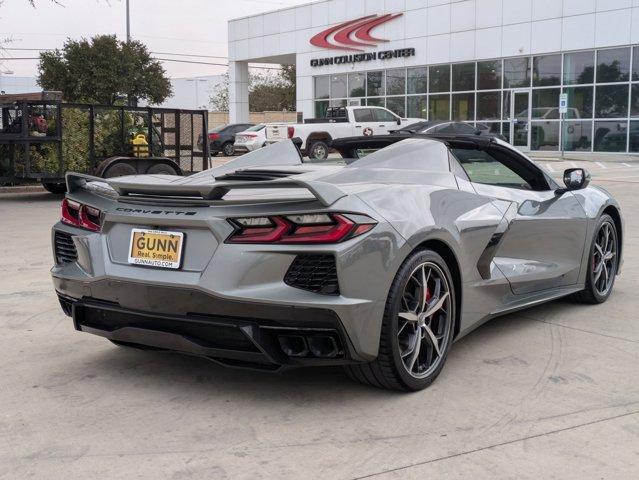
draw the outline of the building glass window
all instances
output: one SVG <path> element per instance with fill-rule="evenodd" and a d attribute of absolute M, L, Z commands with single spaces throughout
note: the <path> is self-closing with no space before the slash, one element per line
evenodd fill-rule
<path fill-rule="evenodd" d="M 477 89 L 480 90 L 502 89 L 502 60 L 494 60 L 492 61 L 477 62 Z"/>
<path fill-rule="evenodd" d="M 331 98 L 343 98 L 347 97 L 347 75 L 333 75 L 330 77 L 331 81 Z"/>
<path fill-rule="evenodd" d="M 639 47 L 634 47 L 633 50 L 633 67 L 632 80 L 634 81 L 639 80 Z M 632 136 L 632 130 L 631 132 L 631 138 Z"/>
<path fill-rule="evenodd" d="M 404 95 L 406 92 L 406 69 L 394 69 L 392 70 L 387 70 L 386 75 L 386 95 Z"/>
<path fill-rule="evenodd" d="M 365 86 L 366 82 L 366 78 L 365 74 L 361 73 L 353 73 L 348 75 L 349 97 L 357 98 L 366 97 L 366 91 Z"/>
<path fill-rule="evenodd" d="M 560 122 L 538 121 L 531 121 L 531 150 L 540 151 L 555 151 L 559 150 L 559 140 Z"/>
<path fill-rule="evenodd" d="M 528 87 L 531 85 L 530 70 L 530 57 L 524 57 L 520 58 L 504 59 L 504 88 L 517 88 Z"/>
<path fill-rule="evenodd" d="M 430 93 L 445 92 L 450 92 L 450 65 L 439 65 L 429 67 L 429 88 Z"/>
<path fill-rule="evenodd" d="M 421 95 L 419 96 L 409 96 L 407 99 L 407 117 L 414 118 L 419 118 L 428 119 L 428 97 L 425 95 Z"/>
<path fill-rule="evenodd" d="M 567 121 L 563 123 L 562 136 L 565 151 L 590 151 L 592 143 L 592 121 Z"/>
<path fill-rule="evenodd" d="M 633 84 L 631 87 L 631 96 L 630 113 L 630 117 L 639 117 L 639 84 Z"/>
<path fill-rule="evenodd" d="M 385 107 L 385 99 L 381 97 L 377 97 L 379 98 L 368 98 L 367 100 L 367 104 L 368 106 L 372 106 Z"/>
<path fill-rule="evenodd" d="M 384 72 L 368 72 L 367 77 L 367 96 L 381 96 L 385 94 L 385 81 Z"/>
<path fill-rule="evenodd" d="M 458 121 L 474 121 L 475 114 L 474 109 L 475 94 L 473 93 L 452 94 L 452 119 Z"/>
<path fill-rule="evenodd" d="M 559 119 L 559 110 L 558 106 L 559 104 L 560 88 L 552 88 L 550 89 L 535 89 L 532 93 L 532 118 L 542 118 L 546 119 L 550 116 L 555 119 Z"/>
<path fill-rule="evenodd" d="M 568 111 L 564 117 L 567 119 L 592 118 L 593 112 L 593 87 L 589 86 L 587 87 L 572 87 L 564 88 L 564 93 L 568 94 Z"/>
<path fill-rule="evenodd" d="M 629 138 L 629 152 L 639 152 L 639 121 L 630 121 Z"/>
<path fill-rule="evenodd" d="M 566 53 L 564 56 L 564 84 L 566 85 L 585 84 L 594 83 L 594 51 L 585 51 L 583 52 Z"/>
<path fill-rule="evenodd" d="M 627 122 L 625 121 L 620 122 L 614 121 L 596 121 L 594 124 L 594 132 L 593 151 L 611 152 L 626 152 L 627 134 Z"/>
<path fill-rule="evenodd" d="M 562 60 L 561 55 L 548 55 L 544 56 L 533 57 L 533 86 L 555 86 L 561 84 L 561 64 Z"/>
<path fill-rule="evenodd" d="M 608 85 L 596 87 L 595 114 L 595 118 L 613 118 L 626 117 L 628 114 L 628 105 L 629 85 Z"/>
<path fill-rule="evenodd" d="M 603 83 L 627 81 L 629 79 L 630 61 L 630 48 L 618 48 L 614 49 L 598 50 L 597 55 L 597 83 Z"/>
<path fill-rule="evenodd" d="M 329 106 L 332 107 L 336 107 L 347 106 L 347 100 L 345 99 L 331 99 L 329 103 Z"/>
<path fill-rule="evenodd" d="M 401 117 L 406 117 L 406 113 L 405 104 L 406 97 L 402 96 L 400 97 L 387 97 L 386 102 L 386 108 L 387 108 L 396 114 Z"/>
<path fill-rule="evenodd" d="M 327 101 L 319 101 L 315 102 L 315 118 L 324 118 L 327 110 L 329 106 L 329 102 Z"/>
<path fill-rule="evenodd" d="M 446 94 L 442 95 L 429 95 L 429 120 L 450 120 L 450 95 Z"/>
<path fill-rule="evenodd" d="M 330 77 L 326 76 L 321 76 L 319 77 L 315 77 L 315 99 L 326 99 L 330 98 Z"/>
<path fill-rule="evenodd" d="M 501 94 L 500 92 L 477 92 L 477 120 L 497 120 L 501 118 L 500 116 Z"/>
<path fill-rule="evenodd" d="M 409 68 L 407 71 L 408 82 L 407 89 L 409 94 L 423 94 L 427 93 L 428 85 L 428 70 L 427 66 L 422 68 Z"/>
<path fill-rule="evenodd" d="M 475 63 L 455 64 L 452 65 L 452 91 L 470 91 L 475 90 Z"/>

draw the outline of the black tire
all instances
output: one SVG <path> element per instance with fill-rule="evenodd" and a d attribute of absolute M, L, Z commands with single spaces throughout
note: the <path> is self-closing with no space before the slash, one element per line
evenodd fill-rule
<path fill-rule="evenodd" d="M 235 148 L 233 143 L 231 142 L 226 142 L 222 147 L 222 153 L 226 156 L 233 156 L 235 153 Z"/>
<path fill-rule="evenodd" d="M 46 182 L 42 182 L 42 186 L 49 192 L 53 194 L 60 195 L 66 193 L 67 189 L 66 187 L 66 183 L 62 182 L 56 183 Z"/>
<path fill-rule="evenodd" d="M 412 253 L 404 262 L 400 268 L 391 286 L 385 308 L 380 338 L 379 354 L 376 360 L 367 364 L 361 364 L 349 365 L 345 367 L 347 374 L 356 381 L 380 388 L 404 391 L 417 391 L 426 388 L 437 378 L 444 366 L 453 339 L 456 308 L 454 285 L 449 267 L 441 256 L 430 250 L 419 250 Z M 429 374 L 421 378 L 417 378 L 408 372 L 400 355 L 400 347 L 398 341 L 399 310 L 404 292 L 412 274 L 423 264 L 435 264 L 447 280 L 450 300 L 448 304 L 450 308 L 446 339 L 440 346 L 441 352 L 439 362 Z"/>
<path fill-rule="evenodd" d="M 112 178 L 133 175 L 137 175 L 138 173 L 134 166 L 128 163 L 124 162 L 120 162 L 112 165 L 107 168 L 103 175 L 104 178 Z"/>
<path fill-rule="evenodd" d="M 167 175 L 178 175 L 176 169 L 172 165 L 164 163 L 158 163 L 153 165 L 147 170 L 146 174 Z"/>
<path fill-rule="evenodd" d="M 329 148 L 326 142 L 319 140 L 317 140 L 312 142 L 308 149 L 308 156 L 311 160 L 320 161 L 327 160 L 329 152 Z"/>
<path fill-rule="evenodd" d="M 619 236 L 615 222 L 609 215 L 605 214 L 599 219 L 590 247 L 588 261 L 588 271 L 585 285 L 585 289 L 572 295 L 571 299 L 580 303 L 593 304 L 599 304 L 603 303 L 609 298 L 612 293 L 618 269 L 619 243 Z M 613 238 L 615 254 L 608 275 L 610 282 L 604 291 L 600 291 L 597 285 L 597 281 L 598 277 L 595 271 L 596 267 L 598 253 L 597 249 L 598 237 L 604 227 L 609 228 Z"/>

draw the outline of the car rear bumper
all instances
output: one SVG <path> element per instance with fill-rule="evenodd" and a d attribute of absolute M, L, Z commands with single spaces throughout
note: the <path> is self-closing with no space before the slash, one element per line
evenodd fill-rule
<path fill-rule="evenodd" d="M 72 317 L 76 330 L 100 336 L 117 342 L 200 356 L 227 366 L 274 371 L 295 367 L 350 364 L 357 361 L 354 349 L 337 314 L 329 309 L 297 307 L 249 303 L 221 299 L 192 289 L 171 289 L 170 293 L 166 287 L 134 284 L 129 282 L 103 281 L 94 282 L 91 291 L 104 293 L 102 298 L 81 296 L 87 286 L 54 276 L 54 283 L 62 308 L 66 314 Z M 143 296 L 165 296 L 170 294 L 173 308 L 161 310 L 131 308 L 124 305 L 136 305 L 134 299 Z M 311 344 L 325 347 L 314 351 Z M 291 341 L 296 348 L 291 349 Z"/>

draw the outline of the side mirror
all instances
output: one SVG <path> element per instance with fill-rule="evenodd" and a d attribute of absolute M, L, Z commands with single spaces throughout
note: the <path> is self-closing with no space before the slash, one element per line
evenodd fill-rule
<path fill-rule="evenodd" d="M 402 121 L 401 118 L 397 118 L 397 125 L 401 126 L 402 125 Z"/>
<path fill-rule="evenodd" d="M 566 188 L 558 189 L 556 193 L 560 195 L 568 191 L 573 191 L 582 189 L 586 188 L 589 184 L 591 180 L 591 176 L 589 172 L 582 168 L 574 168 L 565 170 L 563 179 L 566 186 Z"/>

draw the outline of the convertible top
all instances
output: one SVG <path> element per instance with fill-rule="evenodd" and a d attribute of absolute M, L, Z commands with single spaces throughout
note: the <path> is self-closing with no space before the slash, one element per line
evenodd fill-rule
<path fill-rule="evenodd" d="M 491 137 L 483 137 L 475 135 L 459 134 L 415 134 L 404 132 L 387 135 L 380 135 L 365 137 L 360 136 L 346 137 L 334 140 L 331 144 L 332 148 L 338 151 L 343 158 L 358 158 L 357 150 L 377 150 L 410 138 L 421 138 L 440 141 L 450 147 L 459 147 L 463 146 L 468 147 L 472 145 L 479 147 L 486 147 L 492 144 L 497 144 L 496 140 Z"/>

